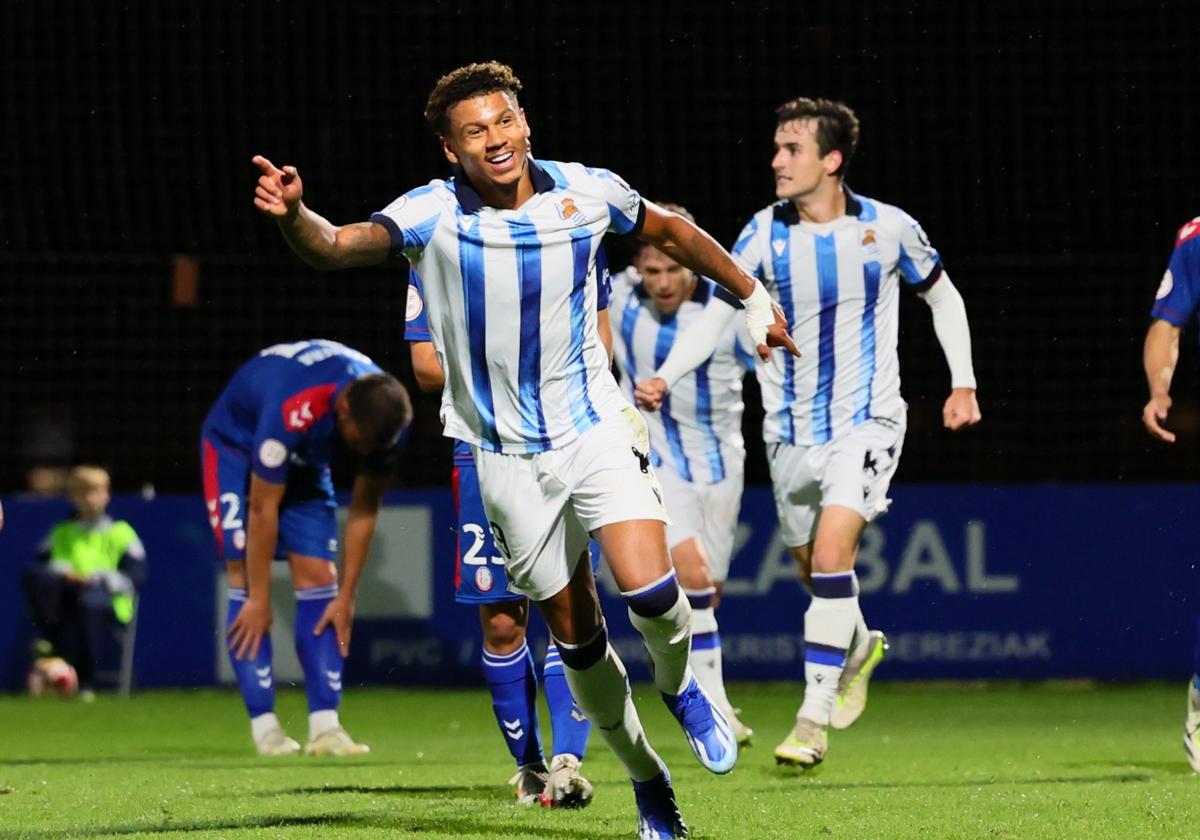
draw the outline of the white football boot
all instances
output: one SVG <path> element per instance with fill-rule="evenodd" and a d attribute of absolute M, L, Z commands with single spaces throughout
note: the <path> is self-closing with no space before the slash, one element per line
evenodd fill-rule
<path fill-rule="evenodd" d="M 583 808 L 591 803 L 593 796 L 593 785 L 580 774 L 581 760 L 573 754 L 560 754 L 553 757 L 550 763 L 548 778 L 540 798 L 541 806 L 555 808 Z"/>
<path fill-rule="evenodd" d="M 880 630 L 869 631 L 867 642 L 858 646 L 851 651 L 838 682 L 838 691 L 831 713 L 830 725 L 835 729 L 841 730 L 850 727 L 861 715 L 866 707 L 869 681 L 875 669 L 883 659 L 889 647 L 886 637 Z"/>
<path fill-rule="evenodd" d="M 798 717 L 794 728 L 784 741 L 775 748 L 774 755 L 777 764 L 808 768 L 812 768 L 821 763 L 825 757 L 828 747 L 825 727 L 807 718 Z"/>
<path fill-rule="evenodd" d="M 546 787 L 548 779 L 548 772 L 544 761 L 539 761 L 521 766 L 513 776 L 508 780 L 508 784 L 514 785 L 518 804 L 523 805 L 532 805 L 539 802 Z"/>
<path fill-rule="evenodd" d="M 367 754 L 370 750 L 369 746 L 355 742 L 341 726 L 325 731 L 311 739 L 305 747 L 305 754 L 315 756 L 350 756 Z"/>
<path fill-rule="evenodd" d="M 293 755 L 299 753 L 301 748 L 298 742 L 291 738 L 280 728 L 276 727 L 268 730 L 255 744 L 257 754 L 261 756 L 280 756 Z"/>

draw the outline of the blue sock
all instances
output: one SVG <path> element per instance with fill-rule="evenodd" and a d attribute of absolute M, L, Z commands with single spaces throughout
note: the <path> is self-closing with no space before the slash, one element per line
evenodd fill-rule
<path fill-rule="evenodd" d="M 249 715 L 251 719 L 274 711 L 275 691 L 272 670 L 272 647 L 270 634 L 262 637 L 257 656 L 253 659 L 247 658 L 238 661 L 233 651 L 229 652 L 230 661 Z M 245 602 L 247 594 L 245 589 L 231 587 L 228 591 L 228 609 L 226 629 L 233 623 Z"/>
<path fill-rule="evenodd" d="M 543 672 L 543 685 L 550 713 L 553 738 L 553 754 L 572 754 L 582 760 L 585 754 L 591 723 L 575 703 L 565 676 L 561 659 L 556 645 L 552 642 L 548 647 Z"/>
<path fill-rule="evenodd" d="M 507 655 L 494 654 L 484 649 L 482 656 L 484 678 L 491 693 L 494 713 L 506 744 L 518 767 L 544 760 L 538 729 L 538 720 L 536 706 L 536 678 L 532 657 L 526 643 L 522 642 L 519 650 Z"/>
<path fill-rule="evenodd" d="M 318 636 L 313 636 L 313 631 L 328 605 L 338 593 L 338 587 L 336 583 L 327 586 L 296 590 L 297 607 L 295 629 L 296 650 L 305 676 L 305 686 L 310 712 L 338 709 L 342 693 L 344 660 L 340 653 L 333 627 L 329 626 Z"/>

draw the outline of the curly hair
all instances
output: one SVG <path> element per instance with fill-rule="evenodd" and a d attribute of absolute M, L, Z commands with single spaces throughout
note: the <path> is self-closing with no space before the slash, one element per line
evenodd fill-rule
<path fill-rule="evenodd" d="M 489 61 L 460 67 L 442 76 L 437 82 L 428 97 L 424 112 L 425 118 L 439 137 L 444 137 L 449 131 L 449 110 L 458 103 L 479 96 L 499 91 L 509 92 L 515 97 L 523 86 L 511 67 L 498 61 Z"/>
<path fill-rule="evenodd" d="M 834 174 L 844 176 L 859 141 L 859 121 L 854 111 L 844 103 L 834 100 L 799 97 L 783 104 L 775 110 L 779 126 L 798 120 L 815 119 L 817 123 L 816 134 L 819 151 L 822 157 L 836 149 L 842 153 L 843 162 Z"/>

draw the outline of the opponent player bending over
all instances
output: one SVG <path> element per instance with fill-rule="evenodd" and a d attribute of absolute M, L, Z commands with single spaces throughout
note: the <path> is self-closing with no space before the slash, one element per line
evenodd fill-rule
<path fill-rule="evenodd" d="M 748 744 L 753 734 L 737 717 L 727 697 L 723 679 L 720 643 L 715 609 L 722 584 L 727 578 L 743 491 L 745 450 L 741 431 L 743 375 L 754 362 L 742 319 L 730 319 L 711 334 L 714 351 L 696 364 L 663 374 L 661 369 L 680 336 L 713 306 L 732 316 L 743 308 L 738 299 L 647 243 L 639 249 L 630 268 L 612 280 L 612 309 L 619 339 L 614 346 L 631 401 L 637 396 L 650 432 L 651 459 L 664 491 L 664 500 L 671 522 L 667 527 L 667 539 L 676 572 L 693 609 L 691 666 L 702 686 L 729 719 L 740 744 Z M 663 376 L 670 378 L 671 396 L 647 401 L 647 391 L 668 388 Z M 691 221 L 689 211 L 676 205 L 661 204 Z"/>
<path fill-rule="evenodd" d="M 537 682 L 533 660 L 525 639 L 530 605 L 527 596 L 510 591 L 503 558 L 497 550 L 484 512 L 471 446 L 455 439 L 452 487 L 458 520 L 455 597 L 458 602 L 478 605 L 483 640 L 482 667 L 502 737 L 519 768 L 509 784 L 515 784 L 518 803 L 529 804 L 540 801 L 546 807 L 584 808 L 592 800 L 593 788 L 580 772 L 590 731 L 590 723 L 573 701 L 557 647 L 551 641 L 543 667 L 543 681 L 551 718 L 554 754 L 548 768 L 544 760 L 537 711 Z M 407 295 L 405 338 L 409 343 L 414 374 L 422 391 L 441 393 L 446 381 L 430 336 L 419 276 L 411 270 Z M 611 344 L 605 300 L 601 300 L 599 328 L 606 348 Z"/>
<path fill-rule="evenodd" d="M 1144 368 L 1151 396 L 1143 410 L 1143 423 L 1150 434 L 1168 443 L 1174 443 L 1176 435 L 1161 425 L 1166 419 L 1171 406 L 1170 387 L 1178 359 L 1180 333 L 1200 308 L 1200 216 L 1182 227 L 1178 233 L 1174 251 L 1157 292 L 1152 314 L 1153 320 L 1146 335 L 1143 353 Z M 1198 633 L 1194 656 L 1194 673 L 1188 692 L 1188 712 L 1185 720 L 1184 745 L 1188 759 L 1194 771 L 1200 772 L 1200 633 Z"/>
<path fill-rule="evenodd" d="M 918 222 L 898 208 L 851 192 L 842 182 L 858 141 L 858 121 L 852 110 L 840 102 L 799 98 L 778 108 L 773 157 L 777 202 L 754 214 L 732 250 L 744 267 L 763 281 L 783 309 L 802 357 L 775 354 L 757 367 L 765 411 L 764 430 L 782 536 L 811 588 L 812 599 L 804 621 L 806 689 L 793 732 L 775 749 L 778 762 L 808 766 L 820 763 L 827 751 L 826 725 L 845 728 L 859 716 L 866 701 L 866 680 L 887 647 L 882 634 L 869 632 L 859 607 L 854 561 L 865 525 L 888 508 L 887 490 L 899 460 L 906 423 L 906 405 L 901 396 L 897 352 L 899 284 L 915 288 L 932 310 L 934 328 L 950 368 L 952 389 L 943 409 L 944 426 L 953 431 L 980 421 L 965 306 Z"/>
<path fill-rule="evenodd" d="M 295 644 L 304 673 L 309 709 L 308 754 L 348 755 L 368 752 L 367 746 L 355 743 L 340 725 L 338 712 L 343 686 L 343 662 L 349 647 L 356 591 L 374 532 L 377 515 L 412 410 L 404 387 L 360 352 L 332 341 L 311 340 L 267 347 L 238 370 L 209 413 L 200 436 L 204 494 L 220 560 L 227 566 L 229 589 L 228 630 L 231 662 L 251 720 L 251 735 L 260 755 L 283 755 L 297 752 L 300 745 L 285 734 L 274 712 L 271 639 L 270 564 L 275 557 L 289 561 L 297 602 Z M 336 513 L 329 463 L 337 438 L 362 456 L 362 472 L 355 478 L 346 528 L 341 588 L 334 562 L 338 548 Z"/>
<path fill-rule="evenodd" d="M 665 765 L 649 746 L 634 708 L 624 668 L 608 642 L 590 565 L 578 562 L 594 532 L 651 656 L 655 682 L 702 764 L 718 774 L 732 770 L 738 750 L 728 723 L 696 682 L 688 666 L 691 609 L 676 581 L 666 546 L 661 492 L 652 471 L 645 423 L 620 394 L 597 334 L 596 255 L 606 231 L 636 235 L 725 286 L 746 302 L 748 326 L 757 343 L 792 343 L 766 292 L 712 238 L 684 219 L 649 204 L 612 172 L 571 163 L 536 162 L 530 154 L 530 129 L 516 98 L 521 85 L 509 67 L 493 62 L 462 67 L 438 80 L 425 111 L 456 174 L 404 194 L 367 222 L 336 227 L 303 205 L 301 181 L 295 167 L 277 168 L 260 156 L 256 206 L 273 217 L 292 248 L 313 266 L 325 269 L 379 263 L 393 250 L 404 252 L 423 283 L 433 344 L 446 377 L 442 413 L 446 435 L 472 444 L 486 514 L 513 586 L 537 603 L 558 646 L 573 696 L 626 767 L 634 783 L 642 837 L 670 838 L 686 835 Z"/>

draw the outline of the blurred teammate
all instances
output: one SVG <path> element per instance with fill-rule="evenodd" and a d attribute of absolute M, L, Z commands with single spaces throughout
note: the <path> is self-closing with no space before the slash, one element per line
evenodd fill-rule
<path fill-rule="evenodd" d="M 765 409 L 764 430 L 782 536 L 812 591 L 804 622 L 806 689 L 793 732 L 775 749 L 778 762 L 806 766 L 818 764 L 827 752 L 826 725 L 845 728 L 857 718 L 865 704 L 867 679 L 887 648 L 882 633 L 869 631 L 859 608 L 855 558 L 865 525 L 888 508 L 887 490 L 898 463 L 906 425 L 906 405 L 901 396 L 897 349 L 899 285 L 912 287 L 930 307 L 935 330 L 951 371 L 951 392 L 943 407 L 944 426 L 954 431 L 979 421 L 966 308 L 919 223 L 899 208 L 852 193 L 842 181 L 857 144 L 859 127 L 854 111 L 840 102 L 799 98 L 778 107 L 772 164 L 778 201 L 753 215 L 732 250 L 747 270 L 763 280 L 784 311 L 802 357 L 777 354 L 757 368 Z"/>
<path fill-rule="evenodd" d="M 1147 431 L 1156 438 L 1172 444 L 1176 439 L 1176 434 L 1163 427 L 1171 406 L 1170 388 L 1178 359 L 1180 332 L 1192 320 L 1200 306 L 1200 216 L 1182 226 L 1177 235 L 1174 250 L 1157 292 L 1151 315 L 1153 320 L 1146 335 L 1143 352 L 1143 361 L 1150 397 L 1143 410 L 1142 419 Z M 1192 769 L 1200 773 L 1200 648 L 1200 634 L 1198 634 L 1194 656 L 1194 674 L 1188 691 L 1188 709 L 1185 721 L 1184 746 Z"/>
<path fill-rule="evenodd" d="M 89 698 L 95 687 L 96 670 L 105 650 L 120 641 L 133 615 L 133 596 L 145 577 L 146 552 L 130 523 L 113 519 L 106 513 L 111 497 L 111 480 L 106 470 L 95 466 L 78 466 L 71 471 L 67 481 L 67 494 L 76 516 L 55 526 L 40 546 L 35 562 L 22 570 L 21 585 L 40 635 L 34 646 L 35 658 L 62 657 L 76 669 L 82 698 Z"/>
<path fill-rule="evenodd" d="M 727 578 L 743 491 L 745 450 L 741 431 L 743 374 L 753 366 L 753 354 L 741 318 L 733 318 L 743 309 L 738 299 L 647 243 L 642 245 L 624 274 L 612 280 L 612 307 L 620 340 L 614 349 L 632 401 L 637 396 L 650 432 L 651 461 L 659 476 L 670 521 L 666 533 L 672 561 L 692 608 L 691 666 L 702 686 L 724 712 L 741 744 L 749 743 L 753 732 L 739 720 L 725 692 L 716 609 L 722 584 Z M 721 323 L 703 336 L 716 346 L 705 356 L 690 362 L 676 353 L 672 367 L 666 365 L 672 351 L 711 307 L 722 311 Z M 692 220 L 690 212 L 675 205 L 659 205 Z"/>
<path fill-rule="evenodd" d="M 684 219 L 649 204 L 614 173 L 573 163 L 537 162 L 530 156 L 530 130 L 516 97 L 522 86 L 509 67 L 492 62 L 461 67 L 439 80 L 427 101 L 426 114 L 456 175 L 448 181 L 436 180 L 402 195 L 367 222 L 336 227 L 304 206 L 298 171 L 255 157 L 261 172 L 254 203 L 273 218 L 292 248 L 314 267 L 327 269 L 383 262 L 391 251 L 403 252 L 422 280 L 432 342 L 447 380 L 441 407 L 445 434 L 472 445 L 485 511 L 513 587 L 537 602 L 556 642 L 574 697 L 625 766 L 634 783 L 641 837 L 671 838 L 686 835 L 664 762 L 649 746 L 633 705 L 624 667 L 609 644 L 589 563 L 578 562 L 594 532 L 651 656 L 656 684 L 703 766 L 720 774 L 733 768 L 737 748 L 728 723 L 702 690 L 689 670 L 690 608 L 676 581 L 666 546 L 661 492 L 650 464 L 646 425 L 620 395 L 597 334 L 596 256 L 604 233 L 633 234 L 677 255 L 684 263 L 747 297 L 747 320 L 758 342 L 789 341 L 764 288 L 738 268 L 715 241 Z"/>
<path fill-rule="evenodd" d="M 525 640 L 530 605 L 527 597 L 509 589 L 504 559 L 496 549 L 484 509 L 470 445 L 455 439 L 452 485 L 458 523 L 458 540 L 455 575 L 457 602 L 478 605 L 483 641 L 482 668 L 501 735 L 518 767 L 512 780 L 520 804 L 539 802 L 548 807 L 585 807 L 592 800 L 593 788 L 580 772 L 591 724 L 574 703 L 557 648 L 551 640 L 543 667 L 543 682 L 551 718 L 554 754 L 548 767 L 544 760 L 536 705 L 537 681 L 533 659 Z M 432 342 L 418 275 L 411 270 L 407 298 L 405 336 L 410 345 L 414 373 L 421 390 L 441 394 L 446 380 Z M 601 301 L 601 339 L 607 331 L 606 301 Z"/>
<path fill-rule="evenodd" d="M 333 341 L 307 340 L 265 348 L 237 371 L 208 414 L 200 437 L 204 493 L 219 558 L 227 568 L 229 589 L 228 624 L 230 659 L 250 718 L 252 738 L 260 755 L 284 755 L 299 752 L 299 744 L 287 736 L 274 713 L 275 690 L 272 672 L 270 566 L 272 559 L 288 560 L 297 601 L 295 644 L 304 673 L 309 712 L 308 754 L 348 755 L 368 752 L 342 729 L 338 713 L 343 687 L 343 664 L 350 642 L 356 591 L 374 532 L 379 507 L 393 471 L 402 435 L 411 420 L 411 407 L 404 387 L 360 352 Z M 334 561 L 338 550 L 336 506 L 330 472 L 331 453 L 337 439 L 361 456 L 361 470 L 354 482 L 345 534 L 343 574 L 340 586 Z"/>

